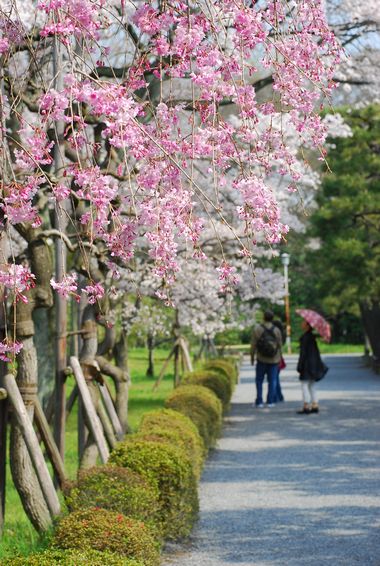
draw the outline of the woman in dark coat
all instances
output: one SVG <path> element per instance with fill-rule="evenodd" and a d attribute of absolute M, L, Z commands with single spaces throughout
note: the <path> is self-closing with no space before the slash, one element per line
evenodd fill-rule
<path fill-rule="evenodd" d="M 300 339 L 300 353 L 297 368 L 302 386 L 303 400 L 304 404 L 302 409 L 297 414 L 302 414 L 319 413 L 318 400 L 316 390 L 316 382 L 322 379 L 326 374 L 328 369 L 322 361 L 315 336 L 312 331 L 312 327 L 304 320 L 302 322 L 302 328 L 305 332 Z"/>

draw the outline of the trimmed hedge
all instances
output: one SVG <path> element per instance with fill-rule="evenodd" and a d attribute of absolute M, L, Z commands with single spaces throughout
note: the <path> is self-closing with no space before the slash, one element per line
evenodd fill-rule
<path fill-rule="evenodd" d="M 209 370 L 226 376 L 230 380 L 232 391 L 233 391 L 236 385 L 238 376 L 238 370 L 235 364 L 228 361 L 224 359 L 215 359 L 206 363 L 203 367 L 205 370 Z"/>
<path fill-rule="evenodd" d="M 185 374 L 182 383 L 185 384 L 190 384 L 201 385 L 208 388 L 215 393 L 222 403 L 224 411 L 228 411 L 233 390 L 229 378 L 221 373 L 215 371 L 205 370 L 200 370 Z"/>
<path fill-rule="evenodd" d="M 98 508 L 74 511 L 61 519 L 57 526 L 53 537 L 52 546 L 56 548 L 67 549 L 99 550 L 113 552 L 121 555 L 121 560 L 124 556 L 141 562 L 146 566 L 156 566 L 160 563 L 159 554 L 159 545 L 143 522 L 127 517 L 120 513 Z"/>
<path fill-rule="evenodd" d="M 199 508 L 197 484 L 190 459 L 182 448 L 168 443 L 162 438 L 155 436 L 151 437 L 147 436 L 143 439 L 137 434 L 129 436 L 114 449 L 110 457 L 111 463 L 129 468 L 140 474 L 159 489 L 161 508 L 160 512 L 164 538 L 175 540 L 189 535 L 197 515 Z"/>
<path fill-rule="evenodd" d="M 78 479 L 65 498 L 69 511 L 98 507 L 118 512 L 127 516 L 144 522 L 148 525 L 159 530 L 159 513 L 160 507 L 158 489 L 150 484 L 142 476 L 131 470 L 121 467 L 105 465 L 96 467 L 86 470 L 79 470 Z"/>
<path fill-rule="evenodd" d="M 173 391 L 166 401 L 166 407 L 179 411 L 189 417 L 197 427 L 207 449 L 214 447 L 221 430 L 222 422 L 222 404 L 215 394 L 206 387 L 198 385 L 182 385 Z"/>
<path fill-rule="evenodd" d="M 1 560 L 2 566 L 49 566 L 53 565 L 70 566 L 146 566 L 143 562 L 132 559 L 126 558 L 118 554 L 93 550 L 71 550 L 49 549 L 43 552 L 33 554 L 27 557 L 15 557 Z"/>
<path fill-rule="evenodd" d="M 235 370 L 236 376 L 237 379 L 238 377 L 242 355 L 243 357 L 242 353 L 238 353 L 234 355 L 228 355 L 223 357 L 222 360 L 227 362 L 233 366 Z"/>
<path fill-rule="evenodd" d="M 201 437 L 197 428 L 190 418 L 176 411 L 168 409 L 163 409 L 144 414 L 139 430 L 139 434 L 151 434 L 160 436 L 184 448 L 190 459 L 193 465 L 195 476 L 199 479 L 206 451 Z"/>

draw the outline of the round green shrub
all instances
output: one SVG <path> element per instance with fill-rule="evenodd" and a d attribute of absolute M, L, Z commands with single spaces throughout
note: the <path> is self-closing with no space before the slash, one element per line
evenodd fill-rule
<path fill-rule="evenodd" d="M 90 549 L 113 552 L 119 554 L 123 557 L 130 558 L 141 562 L 146 566 L 157 566 L 159 562 L 159 547 L 150 530 L 143 522 L 127 517 L 123 514 L 95 507 L 96 508 L 75 511 L 62 518 L 57 526 L 53 537 L 52 546 L 56 548 L 86 550 Z"/>
<path fill-rule="evenodd" d="M 222 404 L 215 394 L 207 388 L 199 385 L 182 385 L 174 390 L 165 402 L 166 407 L 179 411 L 189 417 L 197 427 L 207 449 L 214 446 L 221 430 L 222 420 Z"/>
<path fill-rule="evenodd" d="M 132 470 L 121 467 L 105 465 L 79 471 L 78 480 L 66 495 L 66 502 L 69 510 L 73 511 L 95 507 L 107 509 L 121 513 L 127 516 L 144 522 L 148 525 L 159 530 L 159 513 L 160 507 L 158 489 L 150 484 L 140 475 Z"/>
<path fill-rule="evenodd" d="M 181 449 L 191 465 L 194 476 L 197 480 L 200 478 L 201 468 L 201 463 L 194 460 L 193 459 L 188 446 L 180 432 L 173 430 L 164 429 L 157 427 L 153 427 L 149 430 L 138 432 L 135 436 L 136 440 L 143 440 L 164 443 L 177 447 Z"/>
<path fill-rule="evenodd" d="M 201 437 L 197 428 L 190 418 L 176 411 L 168 409 L 163 409 L 144 414 L 138 433 L 150 433 L 160 435 L 173 441 L 184 448 L 192 462 L 195 475 L 199 479 L 206 451 Z"/>
<path fill-rule="evenodd" d="M 232 355 L 224 356 L 222 360 L 227 362 L 232 365 L 235 371 L 236 379 L 238 378 L 238 375 L 241 361 L 242 357 L 242 353 L 238 353 L 234 355 Z"/>
<path fill-rule="evenodd" d="M 190 384 L 201 385 L 208 388 L 215 393 L 222 403 L 225 412 L 229 407 L 233 391 L 230 380 L 224 374 L 208 370 L 199 370 L 186 374 L 183 379 L 182 384 Z"/>
<path fill-rule="evenodd" d="M 0 563 L 4 566 L 49 566 L 53 565 L 70 566 L 144 566 L 143 562 L 128 558 L 122 556 L 114 553 L 104 552 L 93 550 L 73 550 L 49 549 L 43 552 L 33 554 L 26 557 L 14 557 L 7 559 L 3 559 Z"/>
<path fill-rule="evenodd" d="M 142 439 L 137 435 L 130 435 L 113 450 L 109 461 L 119 466 L 128 467 L 141 475 L 158 488 L 160 494 L 161 512 L 161 519 L 164 537 L 173 540 L 188 536 L 190 533 L 199 509 L 197 485 L 192 465 L 186 453 L 182 448 L 161 440 L 156 437 L 149 439 Z"/>
<path fill-rule="evenodd" d="M 224 375 L 229 379 L 231 384 L 232 390 L 234 389 L 236 384 L 238 375 L 238 371 L 235 365 L 228 361 L 224 359 L 214 359 L 203 365 L 204 369 L 220 373 L 220 374 Z"/>

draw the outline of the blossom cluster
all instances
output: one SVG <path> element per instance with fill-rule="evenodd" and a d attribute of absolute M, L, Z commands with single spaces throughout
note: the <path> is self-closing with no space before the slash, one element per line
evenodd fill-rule
<path fill-rule="evenodd" d="M 97 0 L 96 2 L 92 0 L 39 0 L 37 8 L 44 11 L 48 15 L 48 20 L 41 31 L 41 36 L 58 35 L 64 38 L 71 35 L 97 37 L 98 31 L 102 25 L 101 18 L 101 9 L 105 2 L 104 0 Z"/>
<path fill-rule="evenodd" d="M 62 297 L 66 299 L 71 296 L 79 303 L 81 297 L 78 291 L 78 285 L 76 272 L 68 274 L 66 274 L 62 277 L 61 281 L 56 281 L 54 277 L 50 281 L 52 288 Z M 105 292 L 103 285 L 98 282 L 93 282 L 93 283 L 84 287 L 81 292 L 87 295 L 88 304 L 94 304 L 104 296 Z"/>
<path fill-rule="evenodd" d="M 22 302 L 27 303 L 28 299 L 25 293 L 35 286 L 35 277 L 27 266 L 11 263 L 1 267 L 0 272 L 0 285 L 3 285 L 14 297 L 15 301 L 21 300 Z"/>
<path fill-rule="evenodd" d="M 11 362 L 13 357 L 18 354 L 21 350 L 23 346 L 21 342 L 5 339 L 0 342 L 0 360 L 6 362 Z"/>
<path fill-rule="evenodd" d="M 155 275 L 165 283 L 159 292 L 165 298 L 164 286 L 175 284 L 181 269 L 179 256 L 186 249 L 187 258 L 205 258 L 199 242 L 206 226 L 227 225 L 232 233 L 243 230 L 245 240 L 279 243 L 288 231 L 268 178 L 276 174 L 288 179 L 291 191 L 302 178 L 295 151 L 287 142 L 283 124 L 290 125 L 302 144 L 317 147 L 323 143 L 327 130 L 318 114 L 321 96 L 331 93 L 333 73 L 341 50 L 326 23 L 322 0 L 271 0 L 249 4 L 243 0 L 173 2 L 163 4 L 153 0 L 130 3 L 102 0 L 39 0 L 38 9 L 46 15 L 39 34 L 31 35 L 25 27 L 25 40 L 33 45 L 43 80 L 36 99 L 39 110 L 18 115 L 21 126 L 13 152 L 15 182 L 4 187 L 0 205 L 9 224 L 31 222 L 36 228 L 40 222 L 35 198 L 43 191 L 48 191 L 53 208 L 69 211 L 73 236 L 87 241 L 86 253 L 99 243 L 103 259 L 126 265 L 146 246 Z M 52 287 L 63 296 L 79 297 L 75 275 L 68 274 L 60 281 L 51 280 Z M 234 268 L 226 259 L 217 269 L 223 292 L 237 283 Z M 64 53 L 58 73 L 63 80 L 58 81 L 48 52 L 52 35 Z M 100 300 L 105 292 L 103 284 L 90 282 L 83 290 L 91 304 Z M 235 217 L 226 215 L 222 193 L 235 201 Z M 258 85 L 264 76 L 271 91 L 267 97 L 257 97 Z M 0 51 L 12 56 L 12 38 L 0 38 Z M 54 170 L 54 156 L 58 151 L 62 155 L 59 170 Z M 58 140 L 56 133 L 57 122 L 64 131 Z M 242 243 L 241 255 L 250 255 Z"/>

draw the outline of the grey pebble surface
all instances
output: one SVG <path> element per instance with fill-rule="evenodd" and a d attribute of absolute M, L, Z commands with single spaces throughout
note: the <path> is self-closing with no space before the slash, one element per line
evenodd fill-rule
<path fill-rule="evenodd" d="M 225 421 L 223 437 L 208 459 L 200 485 L 200 517 L 191 537 L 185 544 L 168 546 L 163 558 L 163 566 L 310 566 L 341 565 L 380 566 L 380 376 L 363 367 L 360 356 L 325 356 L 330 371 L 319 385 L 320 414 L 297 415 L 296 410 L 300 408 L 301 390 L 295 369 L 296 357 L 289 357 L 281 378 L 285 401 L 272 408 L 256 409 L 252 407 L 255 393 L 253 368 L 246 362 L 242 365 L 240 382 L 234 396 L 231 411 Z"/>

